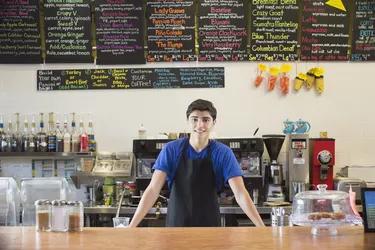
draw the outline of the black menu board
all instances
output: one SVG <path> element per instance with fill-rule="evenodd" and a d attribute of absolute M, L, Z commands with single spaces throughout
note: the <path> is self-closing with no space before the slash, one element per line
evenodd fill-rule
<path fill-rule="evenodd" d="M 253 0 L 251 3 L 251 19 L 250 23 L 251 31 L 249 60 L 254 61 L 283 61 L 298 60 L 297 50 L 299 13 L 299 0 L 290 0 L 286 1 L 274 0 L 265 1 Z"/>
<path fill-rule="evenodd" d="M 349 26 L 349 19 L 351 0 L 302 0 L 302 24 L 301 51 L 300 60 L 322 60 L 337 61 L 348 60 Z"/>
<path fill-rule="evenodd" d="M 97 64 L 145 64 L 143 27 L 144 23 L 144 13 L 142 3 L 140 0 L 95 0 L 95 12 L 96 34 Z"/>
<path fill-rule="evenodd" d="M 42 63 L 43 61 L 42 57 L 40 33 L 39 6 L 39 0 L 0 0 L 0 63 Z"/>
<path fill-rule="evenodd" d="M 375 61 L 375 0 L 355 0 L 355 11 L 353 27 L 352 39 L 351 56 L 351 60 L 356 61 Z"/>
<path fill-rule="evenodd" d="M 44 4 L 44 26 L 46 41 L 46 63 L 93 63 L 91 36 L 91 15 L 90 0 L 47 0 Z"/>
<path fill-rule="evenodd" d="M 37 87 L 38 91 L 71 90 L 83 90 L 87 89 L 91 90 L 100 89 L 149 89 L 172 88 L 224 88 L 224 67 L 208 68 L 210 67 L 192 68 L 139 68 L 117 69 L 97 69 L 75 70 L 38 70 L 37 75 Z"/>
<path fill-rule="evenodd" d="M 196 61 L 195 48 L 195 34 L 194 11 L 194 0 L 166 0 L 162 1 L 158 0 L 147 0 L 148 46 L 148 53 L 147 62 L 156 62 L 161 61 L 165 62 L 178 61 Z"/>
<path fill-rule="evenodd" d="M 223 1 L 199 0 L 199 7 L 198 20 L 199 18 L 198 29 L 199 52 L 198 61 L 237 61 L 248 60 L 247 47 L 247 30 L 248 4 L 248 0 L 229 0 Z"/>

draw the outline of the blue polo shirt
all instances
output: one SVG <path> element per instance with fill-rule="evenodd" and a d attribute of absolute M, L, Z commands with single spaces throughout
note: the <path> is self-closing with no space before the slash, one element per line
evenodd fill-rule
<path fill-rule="evenodd" d="M 243 175 L 237 160 L 231 149 L 227 146 L 215 140 L 210 140 L 209 146 L 211 147 L 211 157 L 216 178 L 217 189 L 219 192 L 224 185 L 229 186 L 228 181 L 230 178 Z M 185 143 L 188 138 L 187 137 L 172 141 L 166 144 L 160 153 L 153 167 L 153 169 L 159 170 L 165 172 L 167 175 L 168 187 L 171 189 L 180 160 Z M 194 159 L 203 159 L 208 157 L 208 146 L 199 153 L 189 144 L 186 153 L 187 158 Z"/>

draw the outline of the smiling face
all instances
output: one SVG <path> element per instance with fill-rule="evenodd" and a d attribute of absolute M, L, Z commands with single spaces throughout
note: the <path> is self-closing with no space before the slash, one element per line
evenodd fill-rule
<path fill-rule="evenodd" d="M 191 137 L 199 139 L 208 139 L 211 132 L 216 122 L 212 117 L 208 111 L 202 111 L 196 110 L 192 112 L 188 118 L 188 123 L 191 129 Z"/>

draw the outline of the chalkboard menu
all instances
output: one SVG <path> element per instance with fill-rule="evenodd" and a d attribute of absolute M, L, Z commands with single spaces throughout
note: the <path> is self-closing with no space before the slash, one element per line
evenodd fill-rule
<path fill-rule="evenodd" d="M 144 47 L 144 34 L 143 36 L 144 14 L 142 1 L 138 0 L 95 0 L 95 12 L 96 34 L 97 64 L 145 64 Z"/>
<path fill-rule="evenodd" d="M 298 13 L 299 9 L 297 0 L 284 1 L 274 0 L 265 1 L 253 0 L 251 3 L 251 29 L 250 52 L 249 60 L 254 61 L 281 61 L 298 60 L 297 50 L 298 34 L 298 27 L 299 17 Z"/>
<path fill-rule="evenodd" d="M 44 14 L 46 45 L 46 63 L 93 63 L 91 36 L 91 15 L 90 0 L 45 0 L 44 5 Z"/>
<path fill-rule="evenodd" d="M 338 1 L 334 0 L 302 0 L 302 27 L 301 50 L 300 60 L 333 60 L 337 61 L 342 60 L 348 60 L 349 17 L 351 2 L 350 0 L 342 0 Z"/>
<path fill-rule="evenodd" d="M 214 68 L 202 68 L 140 68 L 118 69 L 95 69 L 73 70 L 38 70 L 37 75 L 37 91 L 71 90 L 100 89 L 149 89 L 172 88 L 224 88 L 224 67 Z"/>
<path fill-rule="evenodd" d="M 353 27 L 352 39 L 351 56 L 351 60 L 356 61 L 375 61 L 375 0 L 355 0 L 355 13 Z"/>
<path fill-rule="evenodd" d="M 39 0 L 26 0 L 22 1 L 14 0 L 0 0 L 0 63 L 42 63 L 43 61 L 42 57 L 40 33 L 39 8 Z"/>
<path fill-rule="evenodd" d="M 178 61 L 196 61 L 195 48 L 195 34 L 194 11 L 194 0 L 167 0 L 163 1 L 157 0 L 147 0 L 148 44 L 148 54 L 147 61 L 152 62 L 156 62 L 161 61 L 165 62 Z"/>
<path fill-rule="evenodd" d="M 199 21 L 198 30 L 199 52 L 198 61 L 237 61 L 248 60 L 247 47 L 247 32 L 248 0 L 229 0 L 223 1 L 199 0 Z"/>

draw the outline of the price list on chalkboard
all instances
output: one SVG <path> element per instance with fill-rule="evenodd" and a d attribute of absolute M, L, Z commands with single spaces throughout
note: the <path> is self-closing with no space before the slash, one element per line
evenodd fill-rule
<path fill-rule="evenodd" d="M 38 91 L 73 90 L 83 90 L 88 89 L 93 90 L 98 89 L 150 89 L 173 88 L 224 88 L 224 67 L 217 67 L 213 68 L 209 67 L 195 68 L 149 68 L 109 69 L 97 69 L 75 70 L 38 70 L 37 75 L 37 87 Z"/>
<path fill-rule="evenodd" d="M 349 17 L 351 2 L 350 0 L 327 0 L 302 0 L 302 26 L 301 49 L 300 60 L 318 60 L 337 61 L 348 60 Z"/>
<path fill-rule="evenodd" d="M 290 0 L 286 1 L 282 0 L 251 0 L 251 19 L 250 23 L 251 30 L 250 51 L 249 60 L 254 61 L 283 61 L 298 60 L 297 50 L 298 34 L 298 24 L 299 20 L 298 11 L 298 0 Z"/>
<path fill-rule="evenodd" d="M 199 19 L 198 30 L 199 52 L 198 61 L 237 61 L 248 60 L 247 47 L 247 30 L 248 2 L 247 0 L 230 0 L 222 1 L 200 0 L 199 3 Z"/>
<path fill-rule="evenodd" d="M 355 14 L 354 18 L 352 38 L 351 57 L 350 59 L 353 61 L 375 61 L 375 0 L 355 0 Z"/>
<path fill-rule="evenodd" d="M 160 61 L 164 62 L 179 61 L 196 61 L 195 48 L 195 34 L 194 11 L 194 0 L 167 0 L 163 1 L 157 0 L 147 0 L 148 46 L 148 53 L 147 62 L 156 62 Z"/>
<path fill-rule="evenodd" d="M 95 0 L 95 12 L 96 34 L 97 64 L 145 64 L 144 49 L 144 42 L 143 27 L 144 23 L 143 19 L 144 13 L 142 3 L 140 0 Z"/>
<path fill-rule="evenodd" d="M 42 63 L 43 61 L 42 57 L 40 33 L 39 8 L 39 0 L 0 0 L 0 63 Z"/>
<path fill-rule="evenodd" d="M 46 45 L 46 63 L 93 63 L 91 36 L 91 15 L 90 0 L 45 0 L 44 5 L 44 14 Z"/>

